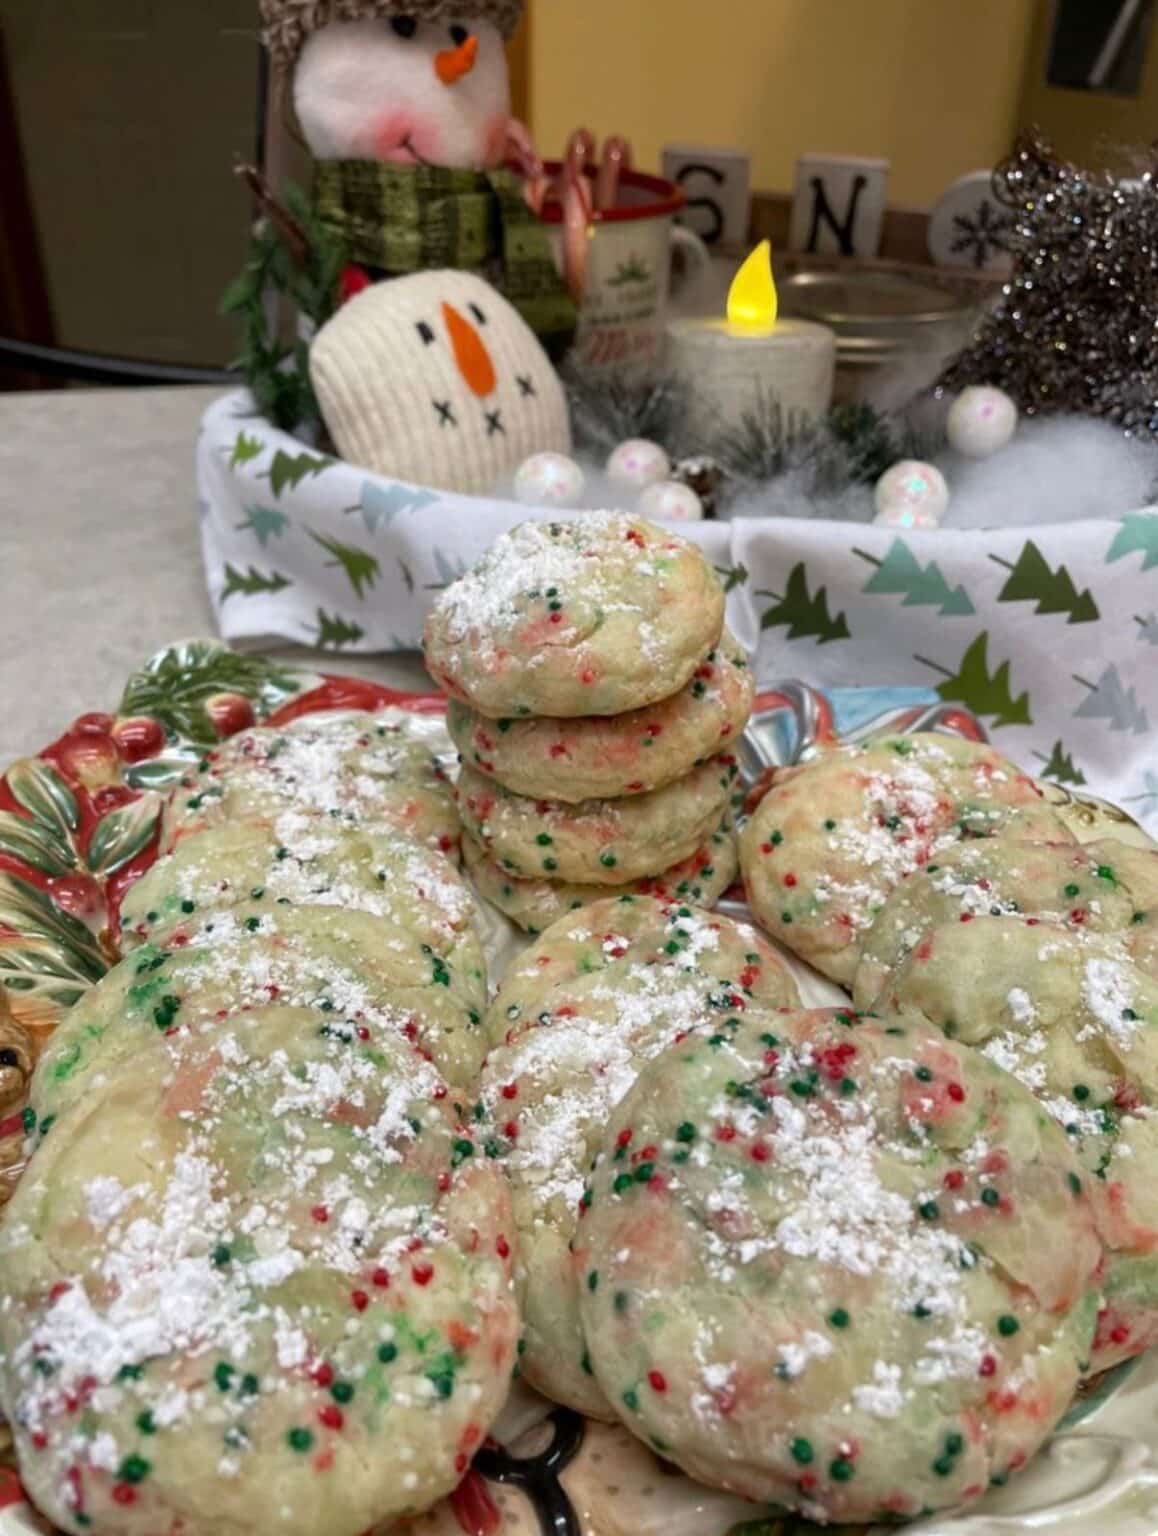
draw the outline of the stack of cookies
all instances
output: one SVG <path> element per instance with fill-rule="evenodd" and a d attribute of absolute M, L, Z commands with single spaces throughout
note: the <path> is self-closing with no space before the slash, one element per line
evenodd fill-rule
<path fill-rule="evenodd" d="M 482 894 L 523 928 L 538 933 L 565 912 L 618 889 L 710 906 L 734 879 L 738 861 L 731 819 L 738 769 L 730 749 L 752 710 L 753 683 L 746 656 L 723 626 L 724 596 L 714 572 L 697 547 L 637 517 L 598 512 L 564 522 L 525 523 L 504 535 L 474 569 L 444 592 L 426 626 L 428 669 L 451 696 L 448 724 L 463 763 L 458 789 L 465 862 Z"/>

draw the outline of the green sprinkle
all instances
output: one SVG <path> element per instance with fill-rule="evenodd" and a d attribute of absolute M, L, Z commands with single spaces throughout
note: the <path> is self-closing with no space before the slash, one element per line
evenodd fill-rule
<path fill-rule="evenodd" d="M 951 1432 L 946 1436 L 944 1448 L 947 1455 L 955 1457 L 960 1455 L 964 1448 L 964 1440 L 963 1436 L 955 1432 Z"/>
<path fill-rule="evenodd" d="M 474 1152 L 474 1146 L 470 1140 L 463 1138 L 456 1138 L 452 1144 L 452 1165 L 456 1167 L 471 1157 Z"/>
<path fill-rule="evenodd" d="M 180 910 L 186 914 L 190 914 L 196 910 L 196 903 L 190 899 L 184 899 L 180 905 Z"/>
<path fill-rule="evenodd" d="M 1098 878 L 1108 882 L 1112 884 L 1116 884 L 1116 876 L 1111 866 L 1103 864 L 1098 866 L 1096 871 Z"/>
<path fill-rule="evenodd" d="M 392 1362 L 397 1358 L 398 1352 L 397 1346 L 391 1342 L 386 1342 L 378 1346 L 377 1354 L 378 1360 L 384 1364 L 388 1364 Z"/>
<path fill-rule="evenodd" d="M 599 1276 L 597 1270 L 592 1270 L 587 1273 L 586 1282 L 588 1290 L 593 1293 L 597 1290 L 599 1282 Z"/>
<path fill-rule="evenodd" d="M 943 1455 L 934 1460 L 932 1464 L 932 1468 L 937 1475 L 943 1477 L 947 1477 L 953 1472 L 955 1464 L 955 1459 L 947 1455 Z"/>
<path fill-rule="evenodd" d="M 1067 1182 L 1072 1193 L 1076 1196 L 1080 1196 L 1082 1192 L 1082 1186 L 1080 1178 L 1075 1173 L 1071 1172 L 1067 1174 Z"/>
<path fill-rule="evenodd" d="M 981 1199 L 982 1203 L 989 1207 L 994 1207 L 1000 1203 L 1000 1194 L 995 1188 L 987 1187 L 981 1191 Z"/>
<path fill-rule="evenodd" d="M 263 898 L 265 893 L 265 888 L 261 886 L 257 886 L 250 891 L 250 898 L 254 900 L 259 900 Z"/>
<path fill-rule="evenodd" d="M 252 933 L 258 930 L 261 923 L 261 919 L 255 916 L 250 916 L 246 920 L 244 925 L 247 931 Z"/>
<path fill-rule="evenodd" d="M 823 823 L 824 829 L 831 832 L 836 829 L 837 824 L 835 820 L 828 817 Z"/>
<path fill-rule="evenodd" d="M 831 1326 L 838 1329 L 843 1329 L 847 1327 L 851 1321 L 849 1312 L 842 1307 L 838 1307 L 828 1315 L 828 1321 Z"/>
<path fill-rule="evenodd" d="M 1069 883 L 1064 888 L 1064 895 L 1068 898 L 1076 898 L 1080 893 L 1080 886 L 1075 883 Z"/>
<path fill-rule="evenodd" d="M 299 1453 L 304 1453 L 310 1450 L 313 1444 L 313 1434 L 308 1428 L 297 1426 L 288 1430 L 286 1438 L 291 1449 Z"/>
<path fill-rule="evenodd" d="M 219 1244 L 214 1249 L 211 1256 L 211 1260 L 214 1266 L 219 1267 L 223 1267 L 231 1262 L 232 1254 L 230 1247 L 225 1244 Z"/>
<path fill-rule="evenodd" d="M 845 1077 L 840 1080 L 839 1089 L 842 1096 L 849 1096 L 857 1091 L 857 1084 L 855 1080 L 849 1077 Z"/>
<path fill-rule="evenodd" d="M 790 1452 L 794 1460 L 801 1465 L 808 1465 L 814 1460 L 814 1450 L 810 1441 L 801 1437 L 793 1440 L 790 1445 Z"/>
<path fill-rule="evenodd" d="M 783 841 L 783 834 L 778 830 L 771 833 L 769 840 L 773 846 L 780 846 Z"/>
<path fill-rule="evenodd" d="M 145 1371 L 141 1365 L 133 1364 L 126 1364 L 121 1367 L 117 1374 L 117 1380 L 141 1379 Z M 34 1362 L 39 1368 L 40 1364 L 40 1357 Z"/>
<path fill-rule="evenodd" d="M 676 1141 L 683 1143 L 689 1143 L 695 1140 L 697 1133 L 695 1125 L 689 1121 L 685 1121 L 680 1124 L 676 1131 Z"/>
<path fill-rule="evenodd" d="M 333 1383 L 330 1389 L 331 1395 L 338 1404 L 347 1404 L 352 1400 L 355 1394 L 355 1389 L 352 1383 L 340 1380 Z"/>
<path fill-rule="evenodd" d="M 634 1181 L 630 1173 L 625 1172 L 617 1175 L 612 1185 L 612 1192 L 615 1194 L 621 1194 L 631 1187 Z"/>
<path fill-rule="evenodd" d="M 30 1107 L 26 1107 L 22 1113 L 21 1120 L 22 1125 L 25 1132 L 30 1132 L 34 1130 L 36 1125 L 37 1119 L 36 1112 Z"/>
<path fill-rule="evenodd" d="M 589 1376 L 593 1376 L 593 1369 L 589 1352 L 585 1348 L 580 1361 L 582 1371 Z"/>
<path fill-rule="evenodd" d="M 135 1454 L 131 1454 L 123 1460 L 117 1472 L 117 1476 L 120 1481 L 137 1484 L 145 1480 L 152 1470 L 152 1465 L 147 1459 Z"/>
<path fill-rule="evenodd" d="M 616 855 L 610 852 L 606 852 L 600 855 L 600 864 L 606 868 L 614 868 L 618 863 Z"/>
<path fill-rule="evenodd" d="M 223 1392 L 227 1391 L 231 1388 L 235 1374 L 234 1368 L 225 1361 L 219 1361 L 215 1367 L 213 1375 L 214 1381 L 219 1390 Z"/>
<path fill-rule="evenodd" d="M 558 861 L 552 857 L 547 857 L 542 860 L 542 866 L 545 871 L 552 872 L 558 869 Z"/>
<path fill-rule="evenodd" d="M 829 1473 L 836 1482 L 848 1482 L 855 1476 L 855 1465 L 849 1460 L 842 1457 L 831 1462 L 829 1466 Z"/>
<path fill-rule="evenodd" d="M 258 1376 L 253 1373 L 246 1373 L 242 1378 L 240 1385 L 240 1391 L 243 1395 L 252 1396 L 257 1395 L 260 1389 L 260 1382 Z"/>
<path fill-rule="evenodd" d="M 917 1303 L 913 1309 L 912 1315 L 919 1320 L 924 1320 L 932 1315 L 930 1309 L 922 1303 Z"/>
<path fill-rule="evenodd" d="M 999 1334 L 1005 1337 L 1011 1337 L 1019 1331 L 1020 1327 L 1018 1319 L 1012 1315 L 1004 1314 L 997 1319 L 997 1327 Z"/>
<path fill-rule="evenodd" d="M 939 1215 L 939 1207 L 936 1201 L 929 1200 L 921 1203 L 918 1207 L 918 1212 L 923 1219 L 930 1220 L 935 1220 Z"/>
<path fill-rule="evenodd" d="M 1074 1098 L 1079 1102 L 1083 1102 L 1089 1098 L 1090 1094 L 1090 1090 L 1088 1086 L 1082 1083 L 1074 1084 L 1072 1092 Z"/>
<path fill-rule="evenodd" d="M 633 1412 L 638 1412 L 639 1405 L 638 1400 L 638 1396 L 635 1390 L 630 1388 L 622 1394 L 622 1400 L 625 1406 Z"/>
<path fill-rule="evenodd" d="M 135 1422 L 138 1430 L 142 1435 L 151 1435 L 156 1433 L 156 1425 L 152 1411 L 144 1410 L 137 1415 Z"/>
<path fill-rule="evenodd" d="M 617 1313 L 622 1315 L 627 1312 L 630 1302 L 630 1297 L 626 1291 L 618 1291 L 614 1293 L 613 1302 L 614 1308 Z"/>
<path fill-rule="evenodd" d="M 643 1162 L 636 1168 L 634 1177 L 636 1183 L 645 1184 L 651 1179 L 655 1171 L 654 1163 L 650 1162 Z"/>
<path fill-rule="evenodd" d="M 545 847 L 552 845 L 553 839 L 548 833 L 541 833 L 536 836 L 536 842 L 538 846 Z"/>
<path fill-rule="evenodd" d="M 918 1066 L 915 1070 L 914 1077 L 919 1081 L 928 1083 L 933 1080 L 934 1073 L 927 1067 L 923 1066 Z"/>

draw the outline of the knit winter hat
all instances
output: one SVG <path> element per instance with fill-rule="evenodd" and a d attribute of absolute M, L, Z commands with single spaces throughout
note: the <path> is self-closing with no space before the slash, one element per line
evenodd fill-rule
<path fill-rule="evenodd" d="M 457 20 L 482 19 L 492 22 L 506 38 L 513 33 L 523 13 L 525 0 L 259 0 L 264 40 L 278 72 L 289 73 L 308 35 L 331 22 L 360 20 L 405 15 L 428 21 L 448 18 Z"/>
<path fill-rule="evenodd" d="M 533 453 L 570 450 L 569 416 L 563 388 L 536 336 L 512 305 L 478 275 L 458 270 L 434 270 L 374 284 L 343 305 L 315 336 L 310 349 L 310 373 L 322 415 L 341 456 L 353 464 L 416 485 L 471 494 L 490 494 Z"/>

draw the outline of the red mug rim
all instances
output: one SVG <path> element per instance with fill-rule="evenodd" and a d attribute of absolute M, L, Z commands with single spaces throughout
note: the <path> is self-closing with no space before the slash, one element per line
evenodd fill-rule
<path fill-rule="evenodd" d="M 632 169 L 626 169 L 620 175 L 620 185 L 652 194 L 654 201 L 603 210 L 593 210 L 589 221 L 594 224 L 628 222 L 674 215 L 682 210 L 686 202 L 685 194 L 673 183 L 661 177 Z M 563 223 L 563 207 L 556 197 L 550 196 L 542 208 L 541 217 L 544 222 L 556 225 Z M 563 162 L 556 160 L 544 161 L 544 171 L 552 181 L 563 170 Z M 589 168 L 583 171 L 590 181 L 594 179 L 594 171 Z"/>

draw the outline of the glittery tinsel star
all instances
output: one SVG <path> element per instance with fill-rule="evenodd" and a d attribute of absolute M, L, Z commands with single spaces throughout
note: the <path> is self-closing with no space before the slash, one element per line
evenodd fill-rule
<path fill-rule="evenodd" d="M 1055 160 L 1042 140 L 1031 136 L 1020 140 L 1012 156 L 994 172 L 993 197 L 1010 212 L 1011 222 L 1005 236 L 1014 267 L 997 305 L 984 317 L 971 342 L 938 379 L 938 389 L 951 392 L 970 384 L 990 384 L 1007 391 L 1025 414 L 1068 412 L 1108 418 L 1129 434 L 1158 439 L 1158 153 L 1150 151 L 1144 173 L 1128 181 L 1090 174 Z"/>

